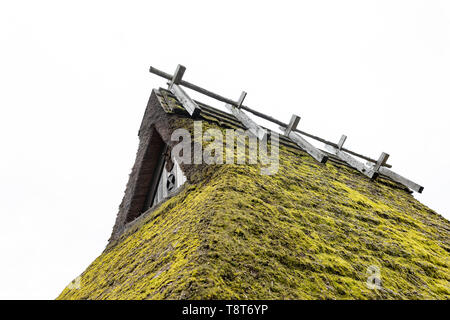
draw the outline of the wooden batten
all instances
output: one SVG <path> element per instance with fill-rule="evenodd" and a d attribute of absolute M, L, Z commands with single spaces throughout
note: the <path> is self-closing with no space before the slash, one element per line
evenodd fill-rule
<path fill-rule="evenodd" d="M 424 189 L 424 187 L 419 185 L 416 183 L 400 175 L 385 167 L 380 167 L 378 172 L 383 175 L 388 177 L 397 182 L 407 187 L 416 192 L 421 193 Z"/>
<path fill-rule="evenodd" d="M 225 106 L 244 126 L 246 128 L 259 139 L 262 141 L 267 133 L 267 131 L 254 122 L 250 117 L 241 110 L 238 108 L 230 104 L 226 104 Z"/>
<path fill-rule="evenodd" d="M 315 159 L 319 162 L 325 164 L 328 160 L 328 156 L 317 148 L 315 147 L 299 135 L 291 131 L 288 136 L 288 137 L 304 150 Z"/>
<path fill-rule="evenodd" d="M 368 167 L 363 163 L 355 159 L 355 158 L 341 150 L 330 145 L 325 145 L 325 148 L 331 153 L 335 155 L 340 159 L 345 162 L 349 165 L 357 170 L 371 179 L 375 178 L 377 174 L 376 173 L 373 169 Z"/>
<path fill-rule="evenodd" d="M 367 167 L 366 165 L 352 157 L 352 156 L 334 147 L 329 145 L 325 145 L 325 148 L 331 153 L 335 155 L 340 159 L 344 161 L 349 165 L 365 175 L 369 178 L 373 179 L 377 178 L 379 174 L 386 176 L 418 193 L 422 193 L 424 188 L 416 183 L 402 176 L 383 166 L 386 162 L 389 157 L 388 153 L 382 153 L 376 165 L 372 167 Z"/>
<path fill-rule="evenodd" d="M 280 130 L 284 131 L 284 135 L 291 139 L 296 144 L 310 155 L 316 160 L 321 163 L 326 163 L 328 159 L 328 156 L 320 150 L 311 144 L 298 134 L 293 131 L 297 129 L 297 126 L 301 118 L 296 115 L 292 115 L 291 119 L 289 123 L 286 127 L 280 127 Z"/>
<path fill-rule="evenodd" d="M 328 158 L 328 156 L 320 150 L 311 144 L 299 135 L 291 131 L 288 136 L 289 138 L 310 155 L 319 162 L 323 164 L 327 162 Z"/>
<path fill-rule="evenodd" d="M 367 166 L 350 155 L 342 150 L 343 146 L 347 139 L 347 135 L 342 135 L 337 145 L 337 148 L 331 145 L 325 144 L 325 148 L 330 152 L 349 165 L 357 170 L 371 179 L 375 179 L 377 176 L 376 170 Z"/>
<path fill-rule="evenodd" d="M 178 85 L 174 83 L 171 86 L 170 90 L 176 97 L 180 102 L 189 114 L 193 117 L 197 116 L 200 112 L 200 108 L 194 100 L 190 98 L 184 90 Z"/>

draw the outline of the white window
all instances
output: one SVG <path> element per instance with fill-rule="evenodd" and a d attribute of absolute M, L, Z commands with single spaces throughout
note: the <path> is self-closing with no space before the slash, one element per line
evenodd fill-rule
<path fill-rule="evenodd" d="M 152 207 L 161 202 L 166 198 L 174 193 L 181 186 L 186 182 L 186 178 L 180 167 L 174 158 L 169 165 L 165 159 L 164 161 L 155 193 L 153 200 Z M 166 170 L 168 166 L 170 171 Z M 173 165 L 170 164 L 173 163 Z"/>

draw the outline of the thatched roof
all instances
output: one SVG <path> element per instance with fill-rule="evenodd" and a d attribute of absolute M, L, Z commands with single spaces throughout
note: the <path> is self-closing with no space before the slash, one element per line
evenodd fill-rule
<path fill-rule="evenodd" d="M 193 121 L 169 92 L 161 89 L 153 91 L 139 132 L 140 144 L 136 159 L 108 248 L 82 273 L 79 288 L 68 287 L 60 294 L 59 299 L 330 299 L 405 299 L 445 299 L 450 297 L 450 222 L 422 204 L 404 187 L 383 177 L 373 181 L 336 159 L 322 165 L 287 140 L 281 140 L 278 172 L 273 175 L 261 175 L 259 165 L 181 165 L 188 181 L 178 193 L 157 207 L 141 212 L 154 165 L 154 155 L 163 143 L 173 147 L 169 134 L 179 127 L 192 127 Z M 221 130 L 242 126 L 234 117 L 202 104 L 202 112 L 198 117 L 208 126 Z M 378 288 L 372 290 L 367 284 L 368 270 L 379 269 L 381 282 Z"/>

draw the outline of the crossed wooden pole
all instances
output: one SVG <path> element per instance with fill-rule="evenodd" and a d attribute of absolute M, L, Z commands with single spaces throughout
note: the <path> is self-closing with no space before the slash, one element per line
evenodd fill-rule
<path fill-rule="evenodd" d="M 327 151 L 357 170 L 374 181 L 380 174 L 386 176 L 418 193 L 422 193 L 425 188 L 387 168 L 393 167 L 387 163 L 389 154 L 383 152 L 377 160 L 368 157 L 345 148 L 343 146 L 347 139 L 346 135 L 342 135 L 338 143 L 332 142 L 298 129 L 298 125 L 301 118 L 293 114 L 288 124 L 264 114 L 243 104 L 247 94 L 244 90 L 237 101 L 229 99 L 193 84 L 182 79 L 186 69 L 183 65 L 178 65 L 173 75 L 164 72 L 153 67 L 150 67 L 150 72 L 168 80 L 169 89 L 192 117 L 196 117 L 200 113 L 201 109 L 199 105 L 183 90 L 182 86 L 190 89 L 225 103 L 226 108 L 254 135 L 261 140 L 267 135 L 267 130 L 260 126 L 247 115 L 244 110 L 271 122 L 277 124 L 287 138 L 288 138 L 320 163 L 325 164 L 329 157 L 325 152 L 317 148 L 306 140 L 302 135 L 323 143 Z M 372 164 L 368 166 L 355 158 L 354 156 L 367 161 Z"/>

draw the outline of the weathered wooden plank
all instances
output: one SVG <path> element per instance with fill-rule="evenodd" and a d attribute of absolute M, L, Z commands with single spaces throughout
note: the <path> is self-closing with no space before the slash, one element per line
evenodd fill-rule
<path fill-rule="evenodd" d="M 417 193 L 422 193 L 424 187 L 419 185 L 416 183 L 396 173 L 389 169 L 384 167 L 380 167 L 378 172 L 407 187 L 414 191 L 419 192 Z"/>
<path fill-rule="evenodd" d="M 250 132 L 255 135 L 258 139 L 263 140 L 266 134 L 267 134 L 266 130 L 261 127 L 257 124 L 247 115 L 241 110 L 238 108 L 230 104 L 226 104 L 226 107 Z"/>
<path fill-rule="evenodd" d="M 298 134 L 293 131 L 298 129 L 297 128 L 299 122 L 301 118 L 294 114 L 291 118 L 289 124 L 286 126 L 280 126 L 280 130 L 284 131 L 284 135 L 288 137 L 305 151 L 315 159 L 321 163 L 326 163 L 328 159 L 327 155 L 311 144 Z"/>
<path fill-rule="evenodd" d="M 299 135 L 292 131 L 286 136 L 287 136 L 301 148 L 305 151 L 320 163 L 326 163 L 328 159 L 328 156 L 317 148 L 311 144 Z"/>
<path fill-rule="evenodd" d="M 193 117 L 197 116 L 198 115 L 200 111 L 200 107 L 194 102 L 180 86 L 174 83 L 173 83 L 171 88 L 170 89 L 170 90 L 176 97 L 181 103 L 188 113 Z"/>
<path fill-rule="evenodd" d="M 379 174 L 386 176 L 418 193 L 422 193 L 424 187 L 423 187 L 404 177 L 383 166 L 383 165 L 388 159 L 389 155 L 383 152 L 377 164 L 372 169 L 366 166 L 348 154 L 344 152 L 339 150 L 333 146 L 325 145 L 325 147 L 330 153 L 334 154 L 339 158 L 371 179 L 375 179 Z"/>
<path fill-rule="evenodd" d="M 344 161 L 351 166 L 371 179 L 375 178 L 377 174 L 373 169 L 366 166 L 366 165 L 352 157 L 352 156 L 334 147 L 329 145 L 325 145 L 325 148 L 331 153 L 335 155 L 340 159 Z"/>

